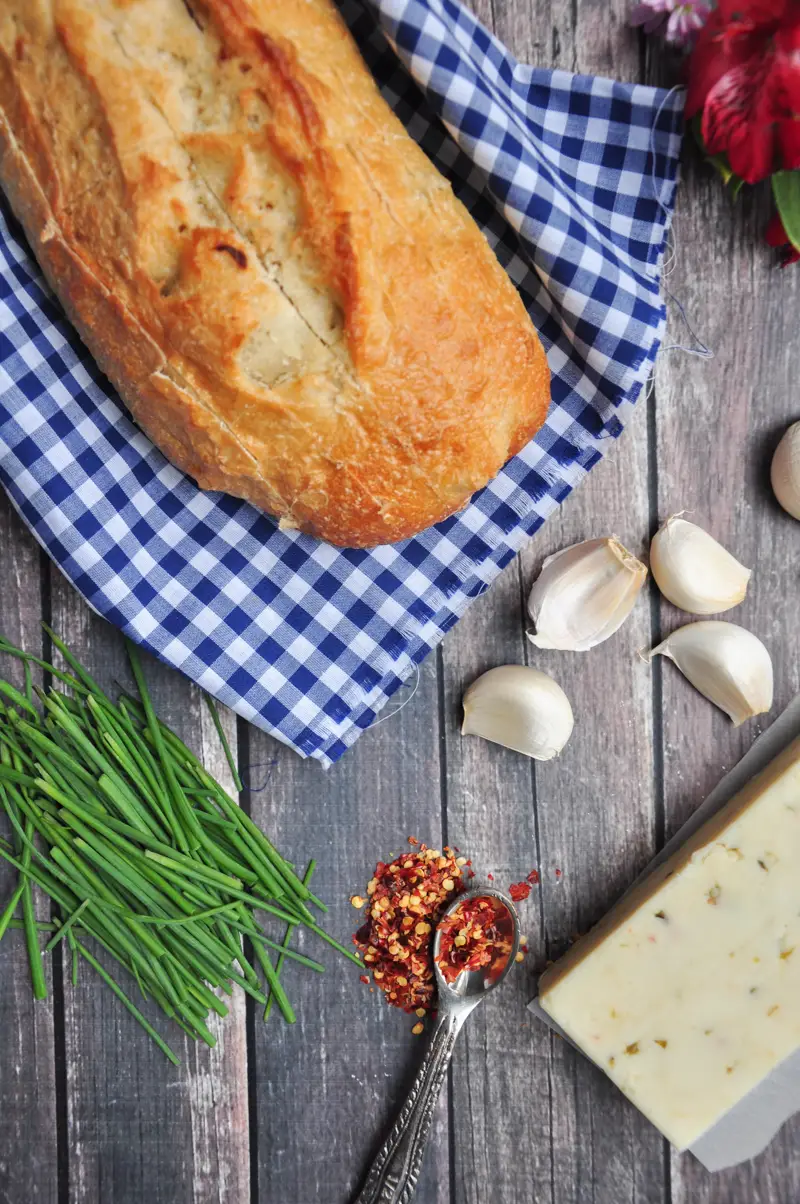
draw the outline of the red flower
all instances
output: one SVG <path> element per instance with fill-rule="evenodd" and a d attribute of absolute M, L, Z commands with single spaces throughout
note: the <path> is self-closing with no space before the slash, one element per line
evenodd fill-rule
<path fill-rule="evenodd" d="M 800 251 L 792 244 L 784 227 L 780 214 L 776 212 L 768 226 L 765 235 L 765 239 L 768 245 L 778 249 L 781 253 L 781 266 L 785 267 L 800 261 Z"/>
<path fill-rule="evenodd" d="M 790 170 L 800 169 L 800 0 L 721 0 L 700 34 L 689 64 L 689 86 L 686 111 L 689 118 L 702 111 L 702 138 L 709 154 L 727 154 L 732 171 L 751 184 L 779 169 Z"/>

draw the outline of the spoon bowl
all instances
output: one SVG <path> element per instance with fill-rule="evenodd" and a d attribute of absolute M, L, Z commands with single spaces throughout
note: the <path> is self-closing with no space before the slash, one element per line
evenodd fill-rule
<path fill-rule="evenodd" d="M 437 926 L 433 946 L 434 970 L 440 1001 L 449 1000 L 454 1003 L 477 1003 L 504 980 L 515 961 L 520 945 L 520 932 L 519 917 L 511 899 L 502 892 L 490 886 L 477 886 L 459 895 L 444 912 Z M 497 923 L 510 938 L 511 944 L 507 956 L 502 962 L 496 961 L 489 967 L 462 971 L 454 981 L 448 982 L 442 973 L 440 960 L 443 929 L 451 918 L 469 901 L 484 898 L 495 900 L 502 910 L 497 911 Z"/>

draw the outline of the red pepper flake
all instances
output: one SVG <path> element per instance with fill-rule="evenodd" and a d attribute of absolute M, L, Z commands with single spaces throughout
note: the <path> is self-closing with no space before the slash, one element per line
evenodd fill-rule
<path fill-rule="evenodd" d="M 360 977 L 360 981 L 366 985 L 370 985 L 369 984 L 370 981 L 368 976 L 366 975 L 361 975 Z"/>
<path fill-rule="evenodd" d="M 559 880 L 563 877 L 563 872 L 560 868 L 556 868 L 554 872 L 555 873 L 555 877 L 558 881 Z"/>
<path fill-rule="evenodd" d="M 509 892 L 511 899 L 515 902 L 525 901 L 529 896 L 531 891 L 531 887 L 529 883 L 525 881 L 510 885 Z"/>
<path fill-rule="evenodd" d="M 488 875 L 487 873 L 487 878 L 489 881 L 493 881 L 494 880 L 494 876 L 490 873 Z"/>
<path fill-rule="evenodd" d="M 365 922 L 354 935 L 353 941 L 363 952 L 363 960 L 390 1004 L 410 1012 L 430 1008 L 435 995 L 432 949 L 433 934 L 442 913 L 465 888 L 453 850 L 447 847 L 442 851 L 431 849 L 414 838 L 408 838 L 414 851 L 403 854 L 390 863 L 379 862 L 367 889 L 368 901 Z"/>
<path fill-rule="evenodd" d="M 528 882 L 534 885 L 538 885 L 540 882 L 540 877 L 539 873 L 537 869 L 532 869 L 526 878 Z"/>
<path fill-rule="evenodd" d="M 419 840 L 411 835 L 408 839 L 407 843 L 412 846 L 419 846 Z"/>
<path fill-rule="evenodd" d="M 500 901 L 489 896 L 464 900 L 440 926 L 440 940 L 438 966 L 446 982 L 451 983 L 464 971 L 484 970 L 486 979 L 490 981 L 500 975 L 508 962 L 513 942 L 513 925 L 506 909 Z"/>

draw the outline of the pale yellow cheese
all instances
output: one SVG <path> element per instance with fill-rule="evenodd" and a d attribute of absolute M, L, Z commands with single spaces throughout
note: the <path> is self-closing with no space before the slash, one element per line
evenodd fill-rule
<path fill-rule="evenodd" d="M 540 1005 L 680 1150 L 692 1144 L 782 1061 L 800 1048 L 800 743 L 798 739 L 684 846 L 630 894 L 588 935 L 543 976 L 540 986 Z"/>

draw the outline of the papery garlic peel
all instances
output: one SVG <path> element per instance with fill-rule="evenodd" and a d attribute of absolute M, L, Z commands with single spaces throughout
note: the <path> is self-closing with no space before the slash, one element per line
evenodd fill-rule
<path fill-rule="evenodd" d="M 650 569 L 661 593 L 676 606 L 690 613 L 704 615 L 724 612 L 739 604 L 745 597 L 751 572 L 706 531 L 676 514 L 669 518 L 654 536 L 650 549 Z"/>
<path fill-rule="evenodd" d="M 647 568 L 622 546 L 615 536 L 582 542 L 562 550 L 546 560 L 529 596 L 528 610 L 537 630 L 527 636 L 536 647 L 585 652 L 601 643 L 619 629 L 631 612 L 647 575 Z"/>
<path fill-rule="evenodd" d="M 770 711 L 773 699 L 773 668 L 770 654 L 762 642 L 753 634 L 740 626 L 724 621 L 706 620 L 680 627 L 649 653 L 648 659 L 661 654 L 672 660 L 692 685 L 710 701 L 727 713 L 736 727 L 752 716 Z"/>
<path fill-rule="evenodd" d="M 574 724 L 573 712 L 566 694 L 552 678 L 535 668 L 517 665 L 505 665 L 490 670 L 474 681 L 463 696 L 464 719 L 461 733 L 476 735 L 538 760 L 550 760 L 561 752 L 572 732 Z"/>
<path fill-rule="evenodd" d="M 781 506 L 794 518 L 800 520 L 800 421 L 790 426 L 784 434 L 774 454 L 771 467 L 771 482 L 774 493 Z"/>

